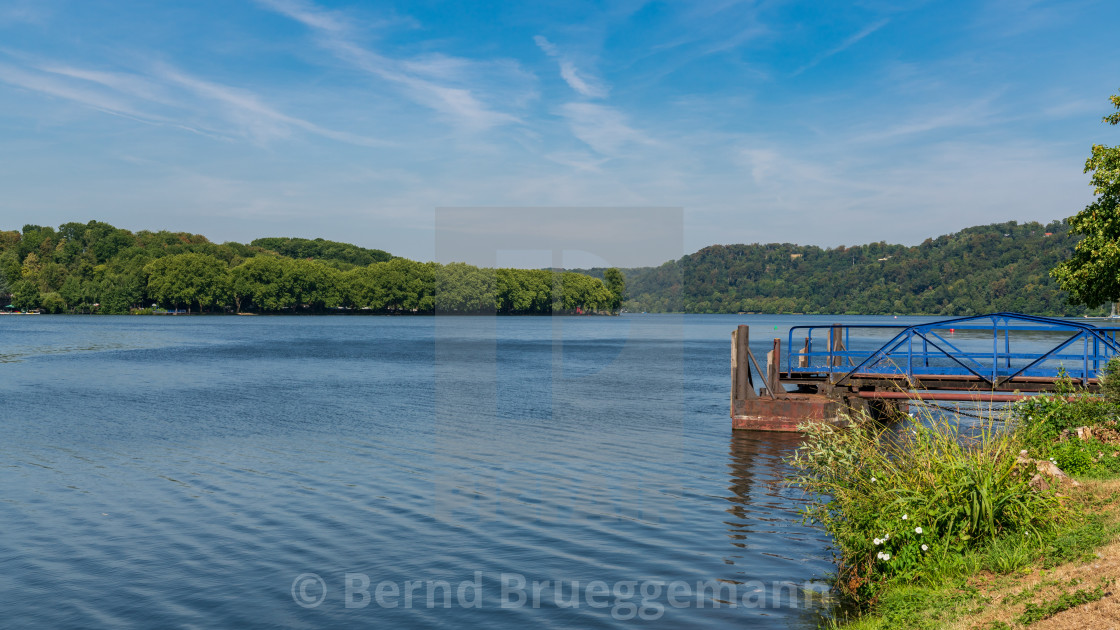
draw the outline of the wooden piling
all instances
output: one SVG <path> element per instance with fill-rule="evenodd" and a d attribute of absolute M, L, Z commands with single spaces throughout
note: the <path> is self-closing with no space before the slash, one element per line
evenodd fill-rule
<path fill-rule="evenodd" d="M 842 363 L 842 357 L 837 354 L 845 350 L 843 339 L 843 329 L 840 324 L 835 324 L 830 328 L 829 335 L 830 366 L 840 366 Z"/>
<path fill-rule="evenodd" d="M 773 349 L 767 353 L 767 372 L 766 379 L 767 387 L 774 398 L 784 398 L 785 390 L 781 383 L 780 377 L 781 367 L 781 342 L 780 338 L 773 338 Z"/>
<path fill-rule="evenodd" d="M 752 399 L 757 397 L 754 387 L 749 360 L 749 327 L 745 325 L 739 325 L 736 330 L 732 331 L 732 355 L 731 359 L 732 371 L 732 400 L 743 400 Z"/>

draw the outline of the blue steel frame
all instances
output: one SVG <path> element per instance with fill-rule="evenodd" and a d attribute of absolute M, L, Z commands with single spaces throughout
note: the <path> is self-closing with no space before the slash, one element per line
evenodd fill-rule
<path fill-rule="evenodd" d="M 915 376 L 972 375 L 994 387 L 1019 376 L 1056 377 L 1061 368 L 1074 379 L 1092 379 L 1107 360 L 1120 353 L 1119 328 L 1104 328 L 1085 323 L 1013 313 L 1001 312 L 986 315 L 948 319 L 911 326 L 889 325 L 840 325 L 795 326 L 790 329 L 786 357 L 786 372 L 791 377 L 801 374 L 828 374 L 837 383 L 842 383 L 856 374 L 905 375 L 913 381 Z M 1036 332 L 1069 333 L 1068 337 L 1044 353 L 1011 353 L 1011 336 L 1012 332 Z M 992 331 L 992 352 L 965 352 L 936 331 Z M 901 330 L 891 340 L 872 352 L 851 350 L 851 331 L 873 329 Z M 844 350 L 816 352 L 812 349 L 814 331 L 822 331 L 827 345 L 829 331 L 837 327 L 842 335 Z M 804 331 L 809 344 L 809 352 L 793 347 L 796 331 Z M 1060 367 L 1043 366 L 1048 361 L 1059 361 Z M 1081 352 L 1069 351 L 1080 340 Z M 982 364 L 978 359 L 991 359 L 990 365 Z M 808 366 L 798 366 L 804 357 Z M 1012 361 L 1027 363 L 1013 367 Z M 1001 353 L 1000 332 L 1004 334 Z M 850 365 L 832 365 L 846 361 Z"/>

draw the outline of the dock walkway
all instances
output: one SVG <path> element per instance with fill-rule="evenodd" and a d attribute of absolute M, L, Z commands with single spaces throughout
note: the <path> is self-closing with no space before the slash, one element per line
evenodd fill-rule
<path fill-rule="evenodd" d="M 1002 312 L 979 316 L 948 319 L 916 325 L 854 325 L 794 326 L 790 330 L 784 347 L 791 349 L 783 355 L 781 338 L 774 339 L 763 370 L 749 348 L 749 327 L 741 324 L 732 334 L 732 382 L 731 413 L 734 429 L 796 430 L 796 425 L 807 420 L 826 421 L 838 417 L 844 409 L 865 409 L 877 414 L 895 411 L 912 399 L 993 402 L 1012 402 L 1032 393 L 1054 391 L 1061 376 L 1090 391 L 1098 388 L 1098 374 L 1110 358 L 1120 353 L 1119 328 L 1108 328 L 1075 321 Z"/>

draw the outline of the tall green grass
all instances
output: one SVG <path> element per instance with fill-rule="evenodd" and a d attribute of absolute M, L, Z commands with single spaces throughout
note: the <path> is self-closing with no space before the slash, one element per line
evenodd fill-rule
<path fill-rule="evenodd" d="M 949 417 L 925 414 L 887 429 L 865 418 L 855 418 L 846 428 L 821 423 L 804 425 L 806 440 L 790 461 L 796 471 L 792 483 L 811 492 L 814 498 L 806 510 L 806 518 L 822 525 L 833 536 L 838 566 L 837 586 L 840 592 L 863 607 L 875 603 L 888 585 L 895 583 L 915 584 L 942 574 L 980 547 L 999 541 L 1009 541 L 1042 540 L 1070 515 L 1057 493 L 1032 489 L 1028 483 L 1034 471 L 1021 471 L 1015 463 L 1022 444 L 1015 431 L 1004 430 L 1001 422 L 990 419 L 966 437 Z M 1024 561 L 1014 554 L 1002 554 L 1010 569 Z"/>

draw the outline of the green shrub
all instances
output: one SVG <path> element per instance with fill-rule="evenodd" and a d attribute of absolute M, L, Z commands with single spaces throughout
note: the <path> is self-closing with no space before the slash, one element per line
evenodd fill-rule
<path fill-rule="evenodd" d="M 1084 475 L 1090 472 L 1096 462 L 1086 447 L 1088 443 L 1075 439 L 1059 443 L 1050 449 L 1048 455 L 1062 471 L 1070 475 Z"/>
<path fill-rule="evenodd" d="M 1100 397 L 1086 394 L 1082 392 L 1075 392 L 1064 396 L 1048 394 L 1041 394 L 1024 400 L 1012 406 L 1012 412 L 1017 428 L 1018 436 L 1035 457 L 1045 455 L 1050 446 L 1060 438 L 1063 431 L 1074 431 L 1077 427 L 1102 425 L 1115 419 L 1117 414 L 1117 406 Z"/>
<path fill-rule="evenodd" d="M 1108 402 L 1115 404 L 1120 403 L 1120 355 L 1111 358 L 1101 370 L 1098 376 L 1101 393 Z"/>
<path fill-rule="evenodd" d="M 839 568 L 838 589 L 860 604 L 874 603 L 883 587 L 893 582 L 911 583 L 936 573 L 936 567 L 952 563 L 952 558 L 1006 536 L 1043 536 L 1063 520 L 1067 511 L 1052 492 L 1036 492 L 1029 487 L 1029 475 L 1020 474 L 1014 465 L 1021 445 L 1013 433 L 998 430 L 994 421 L 981 429 L 975 438 L 966 438 L 944 418 L 912 419 L 892 429 L 881 429 L 862 419 L 845 428 L 824 424 L 803 425 L 807 439 L 790 461 L 797 474 L 791 482 L 812 492 L 815 498 L 805 512 L 806 519 L 820 523 L 833 536 Z"/>
<path fill-rule="evenodd" d="M 1104 443 L 1098 439 L 1083 441 L 1077 438 L 1076 431 L 1080 426 L 1098 430 L 1098 436 L 1102 433 L 1120 437 L 1118 420 L 1120 406 L 1108 397 L 1089 394 L 1070 385 L 1062 388 L 1063 394 L 1041 394 L 1016 403 L 1012 408 L 1016 437 L 1033 458 L 1052 459 L 1067 474 L 1097 476 L 1120 471 L 1120 459 L 1111 455 L 1120 449 L 1120 445 Z M 1120 372 L 1115 376 L 1105 376 L 1105 383 L 1110 377 L 1120 389 Z M 1115 359 L 1109 361 L 1110 370 L 1120 366 L 1120 362 Z"/>

